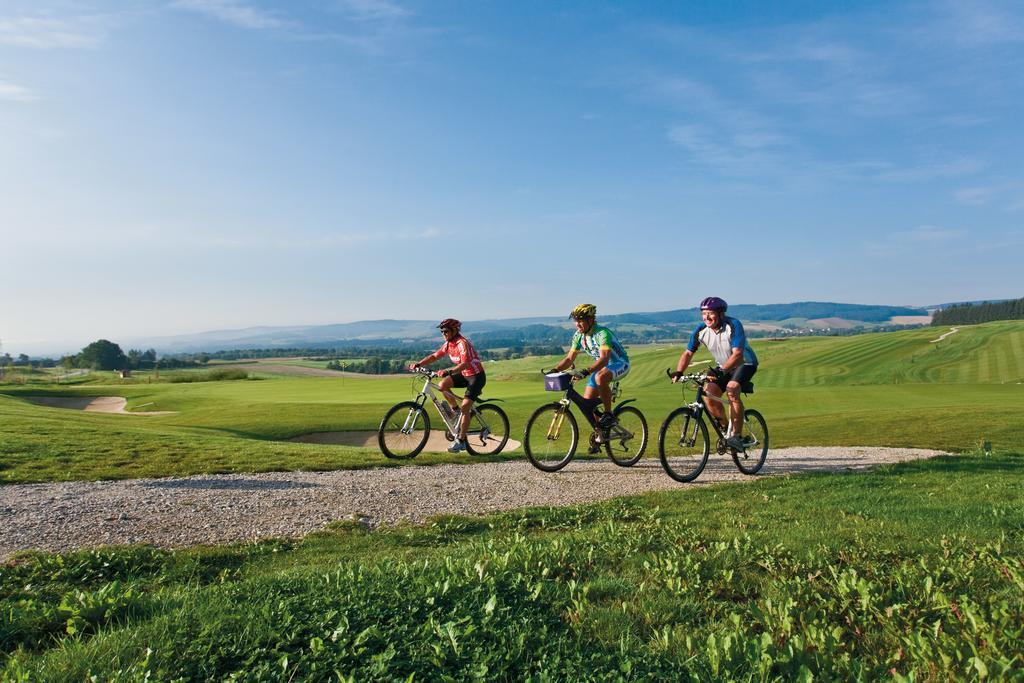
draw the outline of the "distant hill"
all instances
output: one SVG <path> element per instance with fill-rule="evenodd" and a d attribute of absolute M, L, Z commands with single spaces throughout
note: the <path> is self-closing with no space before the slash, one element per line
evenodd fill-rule
<path fill-rule="evenodd" d="M 350 346 L 390 345 L 436 339 L 438 335 L 435 320 L 399 320 L 386 319 L 326 325 L 276 327 L 265 326 L 145 339 L 130 340 L 121 344 L 125 348 L 154 348 L 163 354 L 209 352 L 232 349 L 323 348 Z M 929 312 L 922 308 L 817 302 L 797 302 L 785 304 L 757 305 L 741 304 L 730 307 L 729 313 L 746 323 L 750 334 L 800 333 L 826 330 L 837 333 L 874 329 L 891 324 L 894 318 L 929 316 Z M 492 348 L 533 343 L 564 342 L 566 333 L 572 326 L 566 316 L 554 316 L 464 321 L 464 330 L 479 346 Z M 601 322 L 612 325 L 626 341 L 637 342 L 684 337 L 701 318 L 697 307 L 659 312 L 641 312 L 599 316 Z"/>

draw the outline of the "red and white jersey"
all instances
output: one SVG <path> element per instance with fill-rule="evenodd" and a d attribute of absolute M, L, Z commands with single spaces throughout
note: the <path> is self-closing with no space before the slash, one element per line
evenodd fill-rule
<path fill-rule="evenodd" d="M 467 360 L 470 364 L 460 372 L 465 377 L 470 377 L 483 371 L 483 366 L 479 356 L 472 344 L 464 337 L 460 335 L 451 341 L 445 341 L 434 355 L 439 358 L 447 354 L 453 364 L 457 365 Z"/>

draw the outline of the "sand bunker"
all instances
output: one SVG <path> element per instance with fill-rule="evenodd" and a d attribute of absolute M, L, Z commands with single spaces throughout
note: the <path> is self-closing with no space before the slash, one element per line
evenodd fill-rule
<path fill-rule="evenodd" d="M 122 397 L 26 397 L 27 400 L 37 405 L 48 407 L 62 408 L 104 413 L 134 415 L 161 415 L 172 414 L 173 411 L 126 411 L 127 400 Z"/>
<path fill-rule="evenodd" d="M 292 438 L 291 441 L 305 443 L 340 445 L 378 449 L 377 431 L 339 431 L 337 432 L 322 432 L 306 434 Z M 445 438 L 444 432 L 432 429 L 422 452 L 444 452 L 452 443 Z M 520 447 L 521 443 L 510 438 L 502 452 L 508 452 Z"/>

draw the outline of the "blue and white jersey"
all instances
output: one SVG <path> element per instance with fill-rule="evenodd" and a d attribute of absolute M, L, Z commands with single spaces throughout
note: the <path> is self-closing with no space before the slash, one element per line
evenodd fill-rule
<path fill-rule="evenodd" d="M 719 366 L 723 365 L 732 354 L 733 349 L 738 348 L 742 350 L 744 365 L 758 365 L 758 360 L 748 342 L 742 325 L 739 320 L 725 315 L 722 320 L 722 324 L 717 332 L 713 330 L 704 323 L 700 324 L 691 335 L 687 348 L 692 352 L 696 352 L 702 342 L 706 346 Z"/>

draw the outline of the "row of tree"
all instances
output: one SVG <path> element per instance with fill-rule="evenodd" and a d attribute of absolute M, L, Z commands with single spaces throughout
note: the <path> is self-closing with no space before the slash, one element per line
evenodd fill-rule
<path fill-rule="evenodd" d="M 974 324 L 1002 320 L 1017 320 L 1024 319 L 1024 298 L 1019 299 L 975 304 L 963 304 L 955 305 L 936 311 L 933 315 L 932 326 L 963 324 Z"/>
<path fill-rule="evenodd" d="M 326 369 L 371 374 L 395 374 L 403 372 L 408 365 L 430 353 L 433 349 L 424 350 L 420 353 L 410 353 L 408 349 L 398 349 L 386 356 L 380 355 L 380 350 L 364 359 L 332 359 L 326 364 Z M 516 345 L 501 349 L 479 350 L 482 360 L 500 360 L 540 355 L 558 355 L 564 353 L 564 347 L 557 345 Z M 442 359 L 433 367 L 440 369 L 450 366 L 446 359 Z M 321 356 L 315 360 L 324 360 Z"/>
<path fill-rule="evenodd" d="M 0 367 L 23 367 L 38 368 L 53 367 L 59 362 L 53 358 L 32 359 L 27 354 L 21 353 L 16 357 L 12 357 L 9 353 L 0 354 Z"/>
<path fill-rule="evenodd" d="M 375 356 L 360 360 L 331 360 L 326 367 L 331 370 L 353 372 L 369 374 L 390 374 L 402 372 L 412 361 L 401 359 L 387 359 Z"/>
<path fill-rule="evenodd" d="M 118 344 L 105 339 L 100 339 L 86 346 L 77 354 L 62 357 L 59 362 L 65 368 L 87 368 L 95 370 L 144 370 L 158 368 L 165 369 L 196 366 L 200 363 L 193 358 L 173 357 L 158 358 L 157 353 L 153 348 L 143 351 L 131 348 L 126 354 Z"/>

